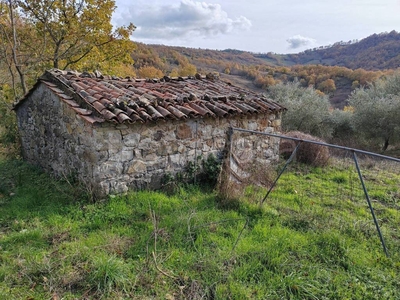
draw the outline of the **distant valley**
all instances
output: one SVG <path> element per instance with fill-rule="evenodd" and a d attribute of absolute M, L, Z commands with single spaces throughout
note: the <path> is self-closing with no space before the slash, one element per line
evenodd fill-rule
<path fill-rule="evenodd" d="M 346 104 L 347 97 L 355 88 L 373 81 L 382 76 L 391 73 L 400 66 L 400 34 L 395 31 L 387 33 L 374 34 L 359 41 L 338 42 L 332 45 L 312 49 L 295 54 L 255 53 L 231 49 L 221 50 L 199 49 L 159 45 L 149 45 L 138 43 L 132 56 L 135 61 L 134 66 L 139 76 L 150 77 L 165 74 L 172 76 L 185 76 L 194 71 L 201 73 L 216 72 L 220 73 L 221 78 L 234 84 L 247 87 L 259 92 L 268 91 L 268 86 L 283 82 L 298 80 L 304 87 L 311 86 L 328 95 L 333 108 L 343 108 Z"/>

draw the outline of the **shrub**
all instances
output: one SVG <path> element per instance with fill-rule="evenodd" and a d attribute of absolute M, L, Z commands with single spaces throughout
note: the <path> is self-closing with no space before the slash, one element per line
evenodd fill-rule
<path fill-rule="evenodd" d="M 209 185 L 214 187 L 216 185 L 221 169 L 221 160 L 216 157 L 212 154 L 210 154 L 207 158 L 202 160 L 202 167 L 199 176 L 200 183 Z"/>
<path fill-rule="evenodd" d="M 19 141 L 17 124 L 15 112 L 11 111 L 12 105 L 12 97 L 11 90 L 4 85 L 0 87 L 0 155 L 4 154 L 3 155 L 11 157 L 18 157 L 19 153 Z"/>
<path fill-rule="evenodd" d="M 262 160 L 254 159 L 253 161 L 239 166 L 240 170 L 239 173 L 232 170 L 231 167 L 230 157 L 228 156 L 223 162 L 217 185 L 218 201 L 220 206 L 226 208 L 234 208 L 238 206 L 241 198 L 244 196 L 251 202 L 258 202 L 256 201 L 251 201 L 255 199 L 259 200 L 259 191 L 261 191 L 265 188 L 269 188 L 271 186 L 277 175 L 274 164 L 268 163 Z M 252 196 L 245 195 L 250 188 Z"/>
<path fill-rule="evenodd" d="M 315 166 L 324 166 L 328 164 L 329 155 L 329 149 L 328 147 L 306 142 L 302 142 L 298 149 L 295 157 L 297 161 L 307 164 Z M 294 150 L 298 142 L 293 140 L 283 140 L 280 145 L 280 153 L 283 157 L 288 158 Z M 287 136 L 303 140 L 309 140 L 313 141 L 324 142 L 324 141 L 311 135 L 296 131 L 286 133 Z"/>
<path fill-rule="evenodd" d="M 332 132 L 332 127 L 330 123 L 330 118 L 329 109 L 330 105 L 328 96 L 320 94 L 318 91 L 311 87 L 305 88 L 301 87 L 299 82 L 295 81 L 295 82 L 284 84 L 279 84 L 269 87 L 269 95 L 273 100 L 287 108 L 287 111 L 284 112 L 282 116 L 282 129 L 288 131 L 299 131 L 326 138 L 331 136 Z"/>
<path fill-rule="evenodd" d="M 159 78 L 163 77 L 163 72 L 160 70 L 152 66 L 147 66 L 145 67 L 141 67 L 141 68 L 137 70 L 139 77 L 144 78 Z"/>
<path fill-rule="evenodd" d="M 241 183 L 234 181 L 236 180 L 231 180 L 230 175 L 229 158 L 225 158 L 222 165 L 222 170 L 218 179 L 217 190 L 218 195 L 217 199 L 219 204 L 221 208 L 234 209 L 239 207 L 239 199 L 243 193 L 243 189 L 240 184 Z"/>
<path fill-rule="evenodd" d="M 182 185 L 189 184 L 193 184 L 198 185 L 204 187 L 213 188 L 216 186 L 217 182 L 221 169 L 221 160 L 212 154 L 209 154 L 206 159 L 201 157 L 203 156 L 199 156 L 193 161 L 189 161 L 186 166 L 184 172 L 179 172 L 175 174 L 167 173 L 163 176 L 162 181 L 162 190 L 170 194 L 174 194 L 179 190 Z"/>
<path fill-rule="evenodd" d="M 373 83 L 369 84 L 368 87 L 361 87 L 349 96 L 349 104 L 353 107 L 354 111 L 352 120 L 357 134 L 368 139 L 372 139 L 376 145 L 380 143 L 383 151 L 387 150 L 389 146 L 398 143 L 400 139 L 400 72 L 397 72 L 392 75 L 382 78 Z"/>

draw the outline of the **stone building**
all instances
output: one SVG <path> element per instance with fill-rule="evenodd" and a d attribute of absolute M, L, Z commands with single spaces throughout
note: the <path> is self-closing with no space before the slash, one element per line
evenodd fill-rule
<path fill-rule="evenodd" d="M 82 73 L 53 69 L 46 72 L 24 98 L 14 105 L 14 109 L 16 113 L 21 140 L 23 157 L 29 162 L 57 176 L 68 176 L 72 174 L 91 186 L 97 194 L 122 193 L 129 189 L 158 188 L 164 174 L 175 174 L 183 170 L 189 162 L 194 162 L 197 157 L 206 157 L 212 153 L 217 157 L 221 155 L 227 140 L 227 128 L 231 126 L 266 132 L 272 132 L 280 129 L 280 118 L 283 107 L 251 91 L 236 87 L 213 76 L 203 76 L 171 78 L 148 80 L 104 76 L 98 72 L 92 73 Z M 235 140 L 235 147 L 253 155 L 266 162 L 277 158 L 279 149 L 278 139 L 262 139 L 254 135 L 245 134 L 240 138 Z"/>

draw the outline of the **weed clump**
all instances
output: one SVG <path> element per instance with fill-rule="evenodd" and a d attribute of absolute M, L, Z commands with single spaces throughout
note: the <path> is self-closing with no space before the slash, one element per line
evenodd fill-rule
<path fill-rule="evenodd" d="M 221 168 L 221 160 L 212 154 L 209 154 L 206 159 L 199 155 L 194 161 L 189 161 L 186 166 L 183 172 L 179 172 L 175 174 L 170 173 L 166 173 L 161 180 L 162 186 L 161 190 L 165 192 L 170 195 L 177 193 L 181 188 L 191 184 L 194 185 L 206 188 L 212 188 L 212 189 L 216 186 L 218 178 Z"/>
<path fill-rule="evenodd" d="M 230 170 L 229 162 L 229 158 L 225 158 L 223 162 L 221 171 L 219 176 L 217 185 L 218 201 L 219 205 L 224 208 L 233 208 L 239 206 L 239 198 L 243 195 L 243 190 L 240 184 L 237 180 L 232 180 L 229 170 Z"/>
<path fill-rule="evenodd" d="M 259 197 L 259 192 L 265 188 L 269 188 L 272 184 L 277 175 L 274 165 L 256 159 L 253 161 L 246 164 L 240 164 L 238 173 L 232 170 L 230 159 L 226 158 L 223 163 L 217 185 L 218 201 L 221 207 L 231 209 L 239 206 L 240 200 L 245 196 L 251 203 L 254 197 Z M 248 196 L 249 187 L 252 191 L 253 198 Z"/>
<path fill-rule="evenodd" d="M 328 165 L 330 155 L 328 147 L 306 142 L 302 142 L 298 149 L 296 154 L 295 159 L 299 162 L 318 167 L 322 167 Z M 299 142 L 292 140 L 282 140 L 280 144 L 280 155 L 286 158 L 289 158 Z M 286 133 L 287 136 L 303 140 L 308 140 L 320 142 L 324 142 L 324 141 L 314 136 L 297 131 L 294 131 Z"/>

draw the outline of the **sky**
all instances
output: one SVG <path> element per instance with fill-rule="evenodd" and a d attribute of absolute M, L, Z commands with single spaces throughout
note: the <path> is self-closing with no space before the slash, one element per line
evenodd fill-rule
<path fill-rule="evenodd" d="M 235 49 L 260 53 L 274 52 L 279 54 L 296 53 L 316 47 L 329 45 L 341 41 L 359 40 L 376 33 L 389 32 L 393 30 L 400 32 L 400 0 L 284 0 L 207 0 L 203 1 L 187 0 L 116 0 L 117 7 L 111 22 L 116 26 L 127 25 L 132 22 L 137 28 L 131 37 L 133 41 L 142 42 L 148 44 L 157 44 L 217 50 Z"/>

